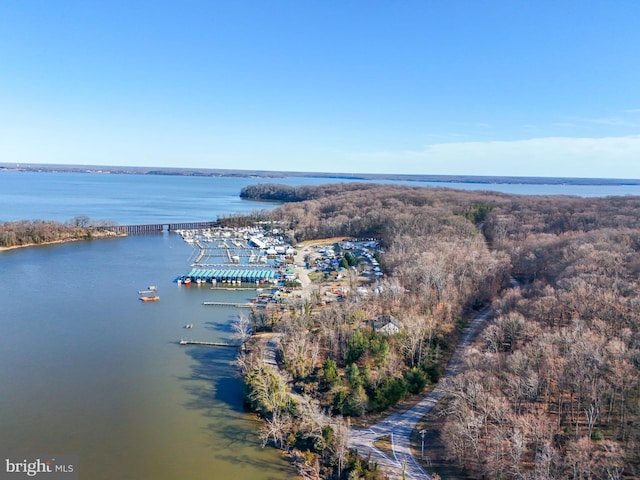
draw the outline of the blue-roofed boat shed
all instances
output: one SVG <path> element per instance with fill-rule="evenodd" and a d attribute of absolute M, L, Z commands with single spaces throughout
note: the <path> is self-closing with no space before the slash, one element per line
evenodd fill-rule
<path fill-rule="evenodd" d="M 188 274 L 183 277 L 189 278 L 193 281 L 201 280 L 202 281 L 211 282 L 214 280 L 218 282 L 225 281 L 238 281 L 252 283 L 273 280 L 275 277 L 275 271 L 266 269 L 192 269 Z"/>

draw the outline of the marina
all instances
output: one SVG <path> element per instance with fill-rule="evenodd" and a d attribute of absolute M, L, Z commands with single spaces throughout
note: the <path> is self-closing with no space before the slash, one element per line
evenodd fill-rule
<path fill-rule="evenodd" d="M 267 232 L 258 227 L 242 228 L 216 228 L 176 230 L 182 239 L 193 248 L 190 264 L 190 271 L 176 280 L 178 284 L 210 284 L 246 288 L 251 285 L 257 288 L 264 286 L 276 286 L 281 279 L 280 270 L 287 261 L 292 262 L 295 251 L 277 230 Z"/>

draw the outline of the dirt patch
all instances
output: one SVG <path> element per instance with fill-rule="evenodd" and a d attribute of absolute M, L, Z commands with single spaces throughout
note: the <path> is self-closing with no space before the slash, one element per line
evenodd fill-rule
<path fill-rule="evenodd" d="M 266 348 L 266 345 L 273 339 L 275 334 L 272 332 L 263 332 L 259 332 L 253 333 L 249 339 L 246 344 L 249 350 L 262 349 Z"/>
<path fill-rule="evenodd" d="M 394 457 L 393 446 L 391 440 L 391 435 L 384 435 L 373 442 L 374 446 L 384 453 L 388 458 L 393 459 Z"/>
<path fill-rule="evenodd" d="M 300 242 L 295 246 L 302 248 L 312 246 L 320 246 L 333 245 L 337 243 L 342 241 L 349 240 L 349 237 L 332 237 L 334 238 L 329 238 L 313 240 L 308 240 Z"/>

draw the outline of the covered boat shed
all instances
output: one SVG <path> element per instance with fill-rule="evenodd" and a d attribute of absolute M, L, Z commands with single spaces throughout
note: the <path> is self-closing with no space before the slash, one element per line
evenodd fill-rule
<path fill-rule="evenodd" d="M 275 271 L 267 269 L 228 269 L 223 268 L 219 269 L 193 269 L 184 277 L 196 281 L 200 280 L 202 281 L 211 282 L 214 280 L 218 282 L 225 281 L 235 281 L 251 283 L 259 282 L 272 281 L 275 279 Z"/>

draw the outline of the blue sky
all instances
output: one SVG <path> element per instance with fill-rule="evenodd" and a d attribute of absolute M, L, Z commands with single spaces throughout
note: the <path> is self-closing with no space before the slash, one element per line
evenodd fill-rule
<path fill-rule="evenodd" d="M 640 4 L 637 0 L 593 1 L 554 0 L 524 1 L 439 0 L 249 1 L 143 1 L 3 0 L 0 4 L 0 162 L 57 163 L 347 172 L 640 178 Z"/>

